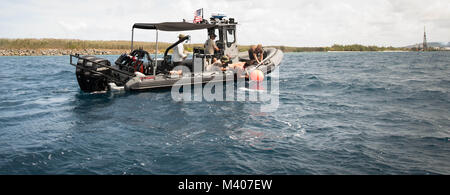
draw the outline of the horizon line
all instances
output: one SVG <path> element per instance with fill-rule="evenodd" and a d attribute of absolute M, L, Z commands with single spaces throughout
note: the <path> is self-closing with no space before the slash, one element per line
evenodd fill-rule
<path fill-rule="evenodd" d="M 416 43 L 404 46 L 398 46 L 398 47 L 390 45 L 390 46 L 371 45 L 367 45 L 359 43 L 345 44 L 338 43 L 334 43 L 328 46 L 302 46 L 282 45 L 266 45 L 269 46 L 276 46 L 280 47 L 282 46 L 287 47 L 308 48 L 318 48 L 331 47 L 334 45 L 340 45 L 344 46 L 359 45 L 368 47 L 372 46 L 379 47 L 386 47 L 403 48 L 413 46 L 422 43 L 418 42 L 420 43 Z M 33 40 L 43 40 L 47 39 L 60 40 L 66 40 L 87 41 L 91 41 L 96 42 L 96 41 L 100 42 L 101 41 L 108 42 L 112 42 L 116 41 L 121 42 L 131 42 L 131 40 L 101 40 L 87 39 L 67 38 L 8 38 L 0 37 L 0 39 L 15 40 L 24 40 L 28 39 Z M 135 41 L 133 42 L 152 43 L 157 43 L 154 41 Z M 443 42 L 433 41 L 429 42 L 428 40 L 428 43 L 450 43 L 450 42 Z M 257 44 L 237 44 L 243 46 L 248 46 L 255 45 Z M 204 44 L 202 43 L 187 43 L 190 44 Z M 170 44 L 172 42 L 158 42 L 161 43 L 168 43 Z"/>

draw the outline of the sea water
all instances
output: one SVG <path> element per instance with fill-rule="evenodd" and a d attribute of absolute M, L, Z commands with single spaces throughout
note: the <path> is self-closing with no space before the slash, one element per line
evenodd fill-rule
<path fill-rule="evenodd" d="M 347 53 L 286 53 L 276 76 L 266 76 L 266 80 L 277 80 L 279 87 L 277 95 L 279 101 L 277 109 L 272 112 L 261 112 L 256 101 L 209 101 L 185 102 L 173 101 L 170 90 L 132 93 L 113 93 L 88 94 L 80 91 L 75 76 L 75 68 L 69 65 L 69 56 L 9 57 L 0 57 L 0 174 L 450 174 L 450 52 L 410 52 L 400 53 L 351 52 Z M 235 93 L 261 93 L 250 89 L 237 87 Z M 113 61 L 119 56 L 102 56 Z"/>

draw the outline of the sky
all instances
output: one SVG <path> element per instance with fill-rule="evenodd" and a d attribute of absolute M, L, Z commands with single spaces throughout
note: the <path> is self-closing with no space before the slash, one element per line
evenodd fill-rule
<path fill-rule="evenodd" d="M 239 44 L 246 45 L 261 43 L 265 45 L 278 45 L 308 47 L 330 46 L 334 44 L 356 44 L 400 47 L 422 42 L 424 27 L 426 27 L 428 42 L 450 42 L 450 0 L 292 0 L 129 0 L 125 1 L 107 0 L 79 0 L 75 1 L 55 0 L 0 0 L 0 38 L 60 38 L 90 40 L 131 40 L 131 26 L 138 22 L 155 22 L 193 20 L 195 10 L 203 7 L 205 18 L 210 17 L 212 13 L 222 13 L 234 18 L 238 23 L 237 40 Z M 155 31 L 140 31 L 135 33 L 135 40 L 146 41 L 155 41 Z M 203 43 L 206 39 L 206 30 L 183 32 L 192 36 L 192 43 Z M 169 32 L 159 32 L 159 41 L 174 42 L 177 38 L 177 33 Z"/>

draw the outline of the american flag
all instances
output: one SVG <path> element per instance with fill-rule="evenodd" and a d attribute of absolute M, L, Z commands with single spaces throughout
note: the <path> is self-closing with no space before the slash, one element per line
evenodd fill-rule
<path fill-rule="evenodd" d="M 194 23 L 198 23 L 202 21 L 203 20 L 202 15 L 202 13 L 203 9 L 198 9 L 200 10 L 196 10 L 195 15 L 193 22 Z"/>

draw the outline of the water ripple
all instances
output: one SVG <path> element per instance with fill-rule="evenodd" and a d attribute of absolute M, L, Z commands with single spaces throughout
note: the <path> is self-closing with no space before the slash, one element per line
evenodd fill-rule
<path fill-rule="evenodd" d="M 275 112 L 267 113 L 260 112 L 258 102 L 173 102 L 169 91 L 126 93 L 85 94 L 79 90 L 72 66 L 68 65 L 68 56 L 44 57 L 0 57 L 0 64 L 6 69 L 0 72 L 1 89 L 0 103 L 0 174 L 450 174 L 450 140 L 450 79 L 450 52 L 424 53 L 402 53 L 351 52 L 347 53 L 287 53 L 280 68 L 280 74 L 267 77 L 274 81 L 279 80 L 279 107 Z M 237 93 L 250 94 L 254 91 L 238 89 Z M 102 56 L 113 61 L 118 56 Z M 20 69 L 16 64 L 22 64 L 27 70 Z"/>

